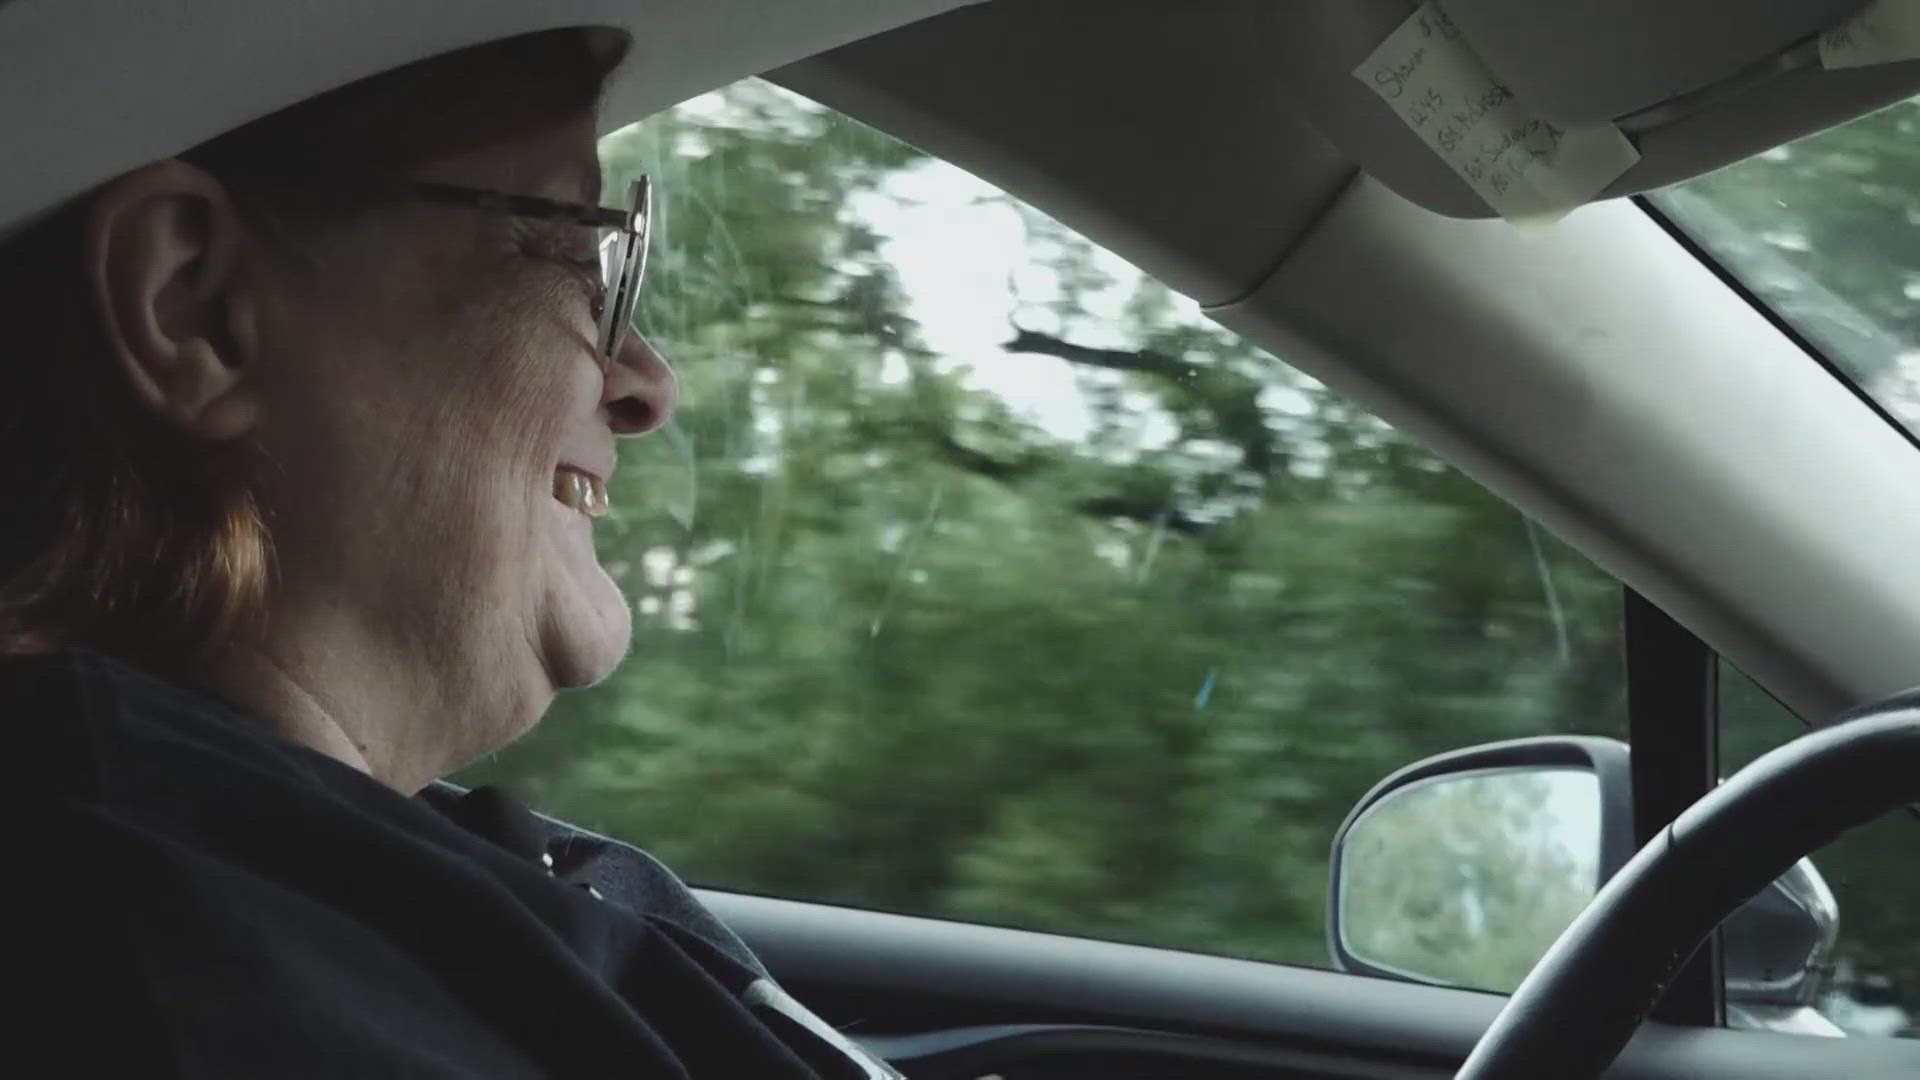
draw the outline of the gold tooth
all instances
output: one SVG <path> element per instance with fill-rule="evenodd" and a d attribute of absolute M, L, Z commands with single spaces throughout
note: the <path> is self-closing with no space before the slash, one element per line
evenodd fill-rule
<path fill-rule="evenodd" d="M 603 481 L 572 468 L 564 467 L 555 472 L 554 497 L 565 505 L 591 518 L 598 518 L 606 515 L 610 510 L 610 500 Z"/>

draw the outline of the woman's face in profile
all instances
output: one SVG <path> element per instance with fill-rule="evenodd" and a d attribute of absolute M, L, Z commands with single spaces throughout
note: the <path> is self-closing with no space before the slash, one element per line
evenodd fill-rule
<path fill-rule="evenodd" d="M 602 492 L 615 467 L 615 438 L 657 428 L 673 407 L 672 373 L 638 334 L 630 334 L 611 364 L 598 354 L 595 318 L 595 233 L 585 228 L 434 205 L 400 205 L 365 211 L 333 231 L 251 242 L 260 260 L 254 325 L 260 419 L 255 434 L 269 462 L 261 496 L 279 572 L 267 618 L 341 621 L 333 630 L 379 640 L 408 671 L 424 660 L 455 702 L 484 700 L 489 724 L 516 730 L 470 732 L 476 754 L 514 737 L 535 721 L 557 689 L 587 685 L 607 676 L 626 652 L 630 631 L 630 607 L 596 558 L 591 519 L 574 495 L 585 487 Z M 581 203 L 599 201 L 593 125 L 584 119 L 540 127 L 499 146 L 432 161 L 413 178 Z"/>

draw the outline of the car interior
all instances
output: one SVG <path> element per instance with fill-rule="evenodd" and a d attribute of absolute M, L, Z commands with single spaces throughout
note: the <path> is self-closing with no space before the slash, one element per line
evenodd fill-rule
<path fill-rule="evenodd" d="M 1429 449 L 1625 583 L 1632 757 L 1569 737 L 1410 763 L 1356 805 L 1334 849 L 1336 905 L 1351 930 L 1366 913 L 1339 904 L 1338 874 L 1366 874 L 1364 831 L 1396 796 L 1474 770 L 1532 768 L 1593 775 L 1603 888 L 1512 996 L 1461 988 L 1361 956 L 1353 933 L 1331 932 L 1345 970 L 1324 970 L 715 888 L 696 890 L 799 1000 L 914 1078 L 1615 1076 L 1626 1078 L 1897 1076 L 1920 1074 L 1920 1041 L 1805 1035 L 1784 1024 L 1733 1024 L 1719 967 L 1774 947 L 1753 983 L 1785 986 L 1817 938 L 1823 887 L 1797 868 L 1829 838 L 1920 798 L 1920 714 L 1901 692 L 1920 683 L 1920 466 L 1915 438 L 1673 221 L 1653 193 L 1920 95 L 1920 38 L 1902 58 L 1843 67 L 1838 33 L 1920 24 L 1920 5 L 1846 0 L 1623 0 L 1561 5 L 1502 0 L 1181 0 L 786 0 L 780 3 L 666 3 L 606 102 L 605 131 L 755 74 L 950 163 L 1039 209 L 1196 303 L 1206 316 L 1324 383 Z M 1469 49 L 1527 114 L 1559 129 L 1617 131 L 1635 158 L 1544 221 L 1498 210 L 1360 70 L 1409 21 L 1444 9 L 1447 49 Z M 1722 659 L 1819 730 L 1717 786 L 1706 670 Z M 490 0 L 460 9 L 471 40 L 594 19 L 615 0 L 552 7 Z M 400 21 L 367 42 L 365 56 L 301 60 L 351 73 L 403 61 L 429 32 Z M 158 66 L 152 44 L 108 38 L 99 62 Z M 75 146 L 114 121 L 112 102 L 76 112 Z M 1765 888 L 1743 926 L 1698 949 L 1702 936 Z M 12 185 L 24 194 L 59 183 L 27 162 Z"/>
<path fill-rule="evenodd" d="M 1920 584 L 1904 584 L 1908 530 L 1920 517 L 1906 437 L 1804 355 L 1807 350 L 1634 202 L 1604 201 L 1532 236 L 1502 221 L 1352 72 L 1409 15 L 1409 4 L 1329 2 L 1086 6 L 1052 2 L 973 5 L 782 67 L 773 80 L 938 154 L 1041 207 L 1202 304 L 1213 318 L 1306 368 L 1420 440 L 1578 547 L 1804 715 L 1827 718 L 1910 685 L 1920 634 Z M 986 1031 L 881 1044 L 939 1075 L 1448 1075 L 1483 1031 L 1494 1003 L 1431 987 L 1354 986 L 1345 978 L 1009 935 L 997 949 L 906 918 L 829 911 L 769 899 L 708 897 L 830 1014 L 910 1033 L 981 1024 Z M 1569 123 L 1611 122 L 1630 135 L 1641 156 L 1600 198 L 1664 187 L 1908 96 L 1920 88 L 1920 64 L 1824 69 L 1808 44 L 1859 6 L 1841 2 L 1540 5 L 1471 0 L 1443 5 L 1477 50 L 1540 114 Z M 1920 1062 L 1899 1044 L 1808 1045 L 1802 1037 L 1651 1026 L 1628 1046 L 1611 1076 L 1903 1074 Z M 847 982 L 847 954 L 861 947 L 877 987 Z M 1282 993 L 1270 979 L 1313 976 Z"/>
<path fill-rule="evenodd" d="M 1630 201 L 1590 207 L 1536 236 L 1503 223 L 1351 72 L 1409 14 L 1406 3 L 1221 4 L 1084 6 L 1042 3 L 971 6 L 783 67 L 773 80 L 935 152 L 1047 210 L 1202 304 L 1213 317 L 1305 367 L 1419 439 L 1576 545 L 1806 715 L 1829 717 L 1910 685 L 1920 593 L 1898 583 L 1920 496 L 1902 477 L 1912 445 L 1802 354 L 1804 349 Z M 1914 93 L 1920 65 L 1828 70 L 1806 60 L 1806 42 L 1852 12 L 1852 3 L 1527 5 L 1492 0 L 1444 5 L 1487 62 L 1545 115 L 1571 123 L 1610 121 L 1632 135 L 1641 157 L 1602 197 L 1663 187 Z M 1132 1030 L 1104 1051 L 1095 1032 L 1026 1030 L 1041 1013 L 993 1008 L 970 1018 L 1016 1028 L 977 1035 L 978 1056 L 929 1053 L 950 1076 L 1007 1069 L 1010 1058 L 1110 1075 L 1443 1075 L 1487 1022 L 1457 995 L 1331 1006 L 1333 986 L 1300 986 L 1280 1000 L 1239 981 L 1256 973 L 1227 963 L 1172 990 L 1169 957 L 1068 957 L 1035 967 L 937 937 L 909 954 L 873 955 L 895 1007 L 937 985 L 1022 987 L 1042 1011 Z M 913 923 L 715 897 L 720 910 L 840 1016 L 880 1014 L 875 1001 L 840 981 L 848 945 L 881 928 L 904 954 Z M 1800 1075 L 1819 1066 L 1770 1036 L 1647 1030 L 1626 1050 L 1614 1076 Z M 1285 1025 L 1251 1041 L 1273 1056 L 1250 1062 L 1247 1027 L 1226 1035 L 1227 996 Z M 1904 1047 L 1882 1046 L 1836 1067 L 1858 1075 L 1894 1075 L 1915 1067 Z M 1160 999 L 1180 1017 L 1085 1009 L 1106 995 Z M 949 1006 L 888 1029 L 954 1027 Z M 1372 1047 L 1372 1060 L 1341 1062 L 1331 1044 Z"/>

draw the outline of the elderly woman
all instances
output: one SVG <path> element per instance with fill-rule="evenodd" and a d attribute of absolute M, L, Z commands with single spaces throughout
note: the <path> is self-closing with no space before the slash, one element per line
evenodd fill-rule
<path fill-rule="evenodd" d="M 551 31 L 448 54 L 330 92 L 99 186 L 10 238 L 0 252 L 0 315 L 8 348 L 0 373 L 0 469 L 11 506 L 0 539 L 0 709 L 11 719 L 9 976 L 57 1032 L 55 1075 L 208 1076 L 891 1076 L 791 1002 L 674 878 L 630 852 L 618 881 L 554 861 L 549 827 L 494 791 L 455 801 L 421 795 L 429 783 L 528 731 L 560 690 L 602 680 L 628 648 L 629 607 L 596 559 L 592 535 L 620 439 L 655 431 L 674 409 L 674 376 L 627 320 L 643 264 L 647 201 L 602 208 L 593 119 L 602 81 L 617 58 L 585 31 Z"/>

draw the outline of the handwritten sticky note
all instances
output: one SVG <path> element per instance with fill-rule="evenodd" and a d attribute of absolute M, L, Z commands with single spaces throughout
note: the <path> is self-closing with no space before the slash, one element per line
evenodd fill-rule
<path fill-rule="evenodd" d="M 1568 126 L 1548 122 L 1533 114 L 1483 62 L 1454 23 L 1435 3 L 1424 3 L 1355 70 L 1355 76 L 1375 90 L 1425 142 L 1501 216 L 1523 224 L 1550 223 L 1593 198 L 1640 159 L 1637 150 L 1614 125 Z"/>
<path fill-rule="evenodd" d="M 1819 52 L 1823 66 L 1829 68 L 1860 67 L 1920 58 L 1920 0 L 1875 0 L 1819 37 Z"/>

